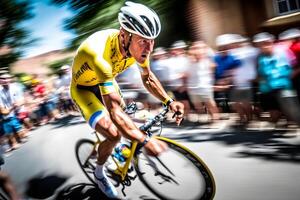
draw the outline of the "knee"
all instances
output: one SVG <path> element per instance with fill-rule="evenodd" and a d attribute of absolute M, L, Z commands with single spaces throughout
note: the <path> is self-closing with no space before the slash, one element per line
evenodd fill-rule
<path fill-rule="evenodd" d="M 119 142 L 121 138 L 121 133 L 120 135 L 119 131 L 111 129 L 109 129 L 108 132 L 107 136 L 106 134 L 106 139 L 114 143 L 118 143 Z"/>
<path fill-rule="evenodd" d="M 96 131 L 103 135 L 106 139 L 114 143 L 118 143 L 119 142 L 121 138 L 121 134 L 118 130 L 116 126 L 110 121 L 107 121 L 104 123 L 100 120 L 101 121 L 97 122 L 96 127 L 95 126 Z"/>

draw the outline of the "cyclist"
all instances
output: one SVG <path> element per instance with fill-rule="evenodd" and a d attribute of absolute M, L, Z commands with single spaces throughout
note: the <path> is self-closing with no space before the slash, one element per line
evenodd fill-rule
<path fill-rule="evenodd" d="M 137 62 L 140 67 L 141 75 L 144 85 L 149 92 L 159 99 L 174 112 L 177 113 L 175 122 L 179 125 L 182 120 L 184 106 L 179 102 L 174 101 L 169 97 L 156 77 L 150 70 L 149 61 L 149 56 L 153 49 L 154 44 L 154 40 L 160 32 L 161 28 L 160 22 L 156 13 L 151 9 L 141 4 L 130 2 L 126 2 L 119 12 L 118 19 L 121 25 L 120 30 L 109 29 L 94 33 L 83 42 L 78 49 L 74 59 L 72 69 L 71 94 L 72 98 L 91 127 L 106 137 L 106 140 L 99 145 L 98 152 L 97 165 L 94 173 L 96 182 L 101 191 L 111 198 L 117 197 L 117 192 L 114 186 L 109 180 L 104 172 L 103 166 L 107 159 L 110 155 L 115 145 L 119 142 L 121 135 L 138 142 L 145 147 L 146 151 L 151 155 L 157 155 L 163 152 L 167 148 L 166 144 L 153 138 L 149 138 L 137 128 L 133 122 L 124 112 L 125 103 L 121 96 L 119 88 L 115 80 L 116 75 L 120 73 L 134 63 Z"/>

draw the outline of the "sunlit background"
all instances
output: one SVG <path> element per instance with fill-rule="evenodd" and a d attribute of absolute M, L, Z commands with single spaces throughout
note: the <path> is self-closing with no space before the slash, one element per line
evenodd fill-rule
<path fill-rule="evenodd" d="M 207 151 L 201 153 L 210 163 L 217 177 L 219 199 L 235 199 L 230 196 L 249 191 L 248 199 L 252 198 L 251 194 L 264 197 L 279 194 L 286 197 L 277 199 L 294 199 L 286 198 L 291 192 L 295 199 L 299 199 L 299 180 L 295 174 L 299 174 L 299 164 L 300 89 L 300 0 L 135 0 L 131 0 L 147 5 L 158 13 L 163 28 L 155 43 L 154 50 L 150 56 L 150 67 L 161 82 L 169 96 L 184 103 L 186 118 L 180 127 L 168 127 L 175 136 L 182 140 L 192 141 L 192 146 L 198 153 L 207 147 Z M 16 87 L 19 93 L 20 104 L 14 102 L 9 112 L 22 121 L 22 126 L 26 133 L 39 132 L 40 140 L 25 140 L 26 145 L 13 143 L 13 139 L 20 133 L 14 133 L 0 138 L 0 146 L 4 149 L 12 179 L 21 190 L 25 191 L 27 180 L 34 178 L 30 176 L 40 170 L 31 159 L 46 166 L 43 170 L 53 173 L 51 168 L 69 172 L 68 167 L 73 165 L 66 158 L 74 158 L 67 153 L 74 154 L 72 143 L 86 132 L 87 125 L 71 98 L 69 92 L 72 70 L 72 61 L 79 46 L 86 38 L 98 31 L 109 28 L 120 29 L 117 19 L 119 10 L 124 4 L 125 0 L 0 0 L 0 98 L 5 88 Z M 161 107 L 161 103 L 146 91 L 141 81 L 138 66 L 135 65 L 116 78 L 128 103 L 133 100 L 144 105 L 144 109 L 137 116 L 145 120 L 153 116 L 147 110 L 156 111 Z M 263 86 L 268 81 L 275 85 L 280 82 L 285 86 L 281 88 L 272 88 L 267 92 Z M 50 161 L 40 153 L 41 146 L 49 151 Z M 185 134 L 177 135 L 178 130 L 193 131 L 191 135 Z M 26 154 L 26 147 L 34 146 L 33 150 Z M 223 158 L 234 161 L 230 164 L 223 163 Z M 0 125 L 4 124 L 2 118 L 5 114 L 0 113 Z M 259 44 L 252 41 L 265 40 Z M 237 191 L 236 186 L 245 190 Z M 256 35 L 262 32 L 269 32 L 262 35 Z M 259 66 L 258 58 L 263 59 Z M 211 144 L 221 145 L 217 148 Z M 27 174 L 29 167 L 32 172 Z M 83 175 L 74 170 L 75 174 Z M 73 124 L 68 119 L 75 120 Z M 81 125 L 79 129 L 74 124 Z M 244 169 L 238 168 L 244 164 Z M 43 175 L 37 175 L 38 180 Z M 70 146 L 65 146 L 68 141 Z M 35 141 L 35 147 L 31 141 Z"/>

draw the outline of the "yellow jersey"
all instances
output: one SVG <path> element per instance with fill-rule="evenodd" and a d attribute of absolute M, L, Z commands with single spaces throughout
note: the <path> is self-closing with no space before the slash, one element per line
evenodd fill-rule
<path fill-rule="evenodd" d="M 136 62 L 133 57 L 125 58 L 122 55 L 120 50 L 118 37 L 119 35 L 119 30 L 113 29 L 109 29 L 94 33 L 83 42 L 79 47 L 77 51 L 73 62 L 72 71 L 72 83 L 75 83 L 75 85 L 90 86 L 94 86 L 100 84 L 101 88 L 101 83 L 112 82 L 117 75 L 127 69 L 131 65 Z M 149 64 L 149 58 L 142 64 L 138 64 L 142 67 L 147 67 Z"/>
<path fill-rule="evenodd" d="M 101 95 L 105 95 L 110 93 L 115 92 L 121 95 L 119 87 L 115 80 L 117 75 L 125 70 L 136 61 L 133 57 L 125 58 L 122 55 L 120 50 L 118 37 L 119 35 L 119 30 L 109 29 L 94 33 L 84 41 L 79 47 L 74 58 L 72 68 L 72 79 L 70 89 L 71 96 L 73 101 L 77 106 L 81 112 L 83 116 L 89 123 L 92 128 L 94 129 L 99 119 L 108 113 L 102 101 L 103 101 Z M 149 58 L 142 64 L 138 63 L 140 67 L 149 67 Z"/>

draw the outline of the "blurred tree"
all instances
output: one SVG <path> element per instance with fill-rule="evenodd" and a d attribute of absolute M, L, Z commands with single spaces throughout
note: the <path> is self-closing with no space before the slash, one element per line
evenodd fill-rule
<path fill-rule="evenodd" d="M 69 45 L 69 49 L 76 49 L 84 39 L 93 33 L 100 30 L 110 28 L 119 28 L 119 24 L 117 20 L 118 13 L 120 9 L 124 4 L 125 0 L 92 0 L 94 1 L 86 0 L 52 0 L 52 2 L 59 5 L 64 4 L 68 5 L 75 13 L 75 17 L 65 20 L 65 28 L 74 32 L 78 35 L 73 39 Z M 148 6 L 155 10 L 158 14 L 162 23 L 162 31 L 159 37 L 156 41 L 158 45 L 166 46 L 175 40 L 180 39 L 188 40 L 189 36 L 188 29 L 184 18 L 185 6 L 186 2 L 179 0 L 168 1 L 160 0 L 142 0 L 144 1 L 133 0 L 133 2 L 139 2 Z"/>
<path fill-rule="evenodd" d="M 25 28 L 20 25 L 25 20 L 30 19 L 34 15 L 30 12 L 32 8 L 28 1 L 14 0 L 2 0 L 0 6 L 0 68 L 6 68 L 10 66 L 10 64 L 14 63 L 22 54 L 24 49 L 33 43 L 36 40 L 29 38 L 29 32 Z"/>

